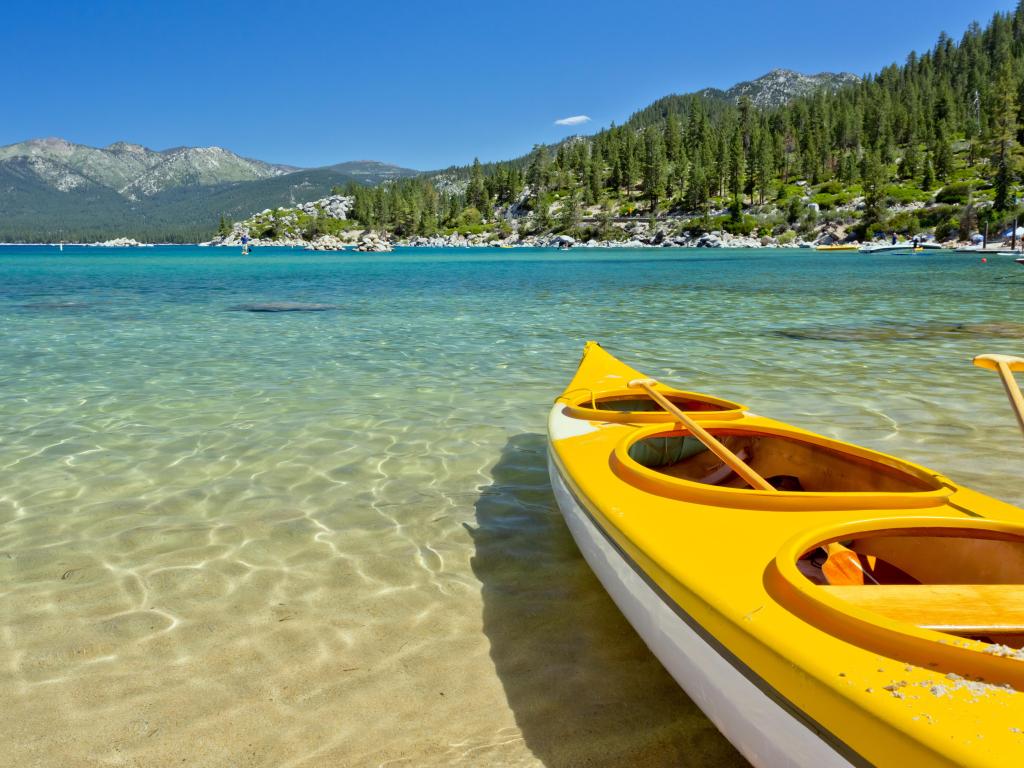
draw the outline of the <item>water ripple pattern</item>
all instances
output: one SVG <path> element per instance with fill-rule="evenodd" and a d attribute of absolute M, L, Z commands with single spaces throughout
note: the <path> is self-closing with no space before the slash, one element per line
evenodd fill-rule
<path fill-rule="evenodd" d="M 601 765 L 729 765 L 741 761 L 638 641 L 580 558 L 554 506 L 546 478 L 544 428 L 549 403 L 571 375 L 585 339 L 595 338 L 642 370 L 673 383 L 748 403 L 758 412 L 921 462 L 1005 500 L 1024 501 L 1019 469 L 1024 446 L 995 374 L 971 368 L 970 357 L 981 352 L 1021 353 L 1023 271 L 1009 260 L 931 254 L 911 257 L 847 254 L 649 251 L 401 251 L 391 254 L 318 254 L 268 249 L 247 257 L 219 249 L 159 248 L 131 251 L 3 247 L 0 254 L 0 696 L 6 705 L 0 735 L 8 764 L 78 766 Z"/>

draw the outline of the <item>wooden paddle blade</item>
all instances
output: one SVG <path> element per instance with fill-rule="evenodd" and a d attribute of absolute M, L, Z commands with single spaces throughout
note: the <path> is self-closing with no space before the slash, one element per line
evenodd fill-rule
<path fill-rule="evenodd" d="M 837 542 L 832 542 L 823 546 L 828 556 L 822 567 L 822 572 L 830 585 L 862 585 L 867 583 L 878 584 L 879 580 L 870 571 L 865 557 Z"/>
<path fill-rule="evenodd" d="M 1017 357 L 999 354 L 986 354 L 973 357 L 973 362 L 975 366 L 992 370 L 999 370 L 999 363 L 1005 363 L 1011 371 L 1019 372 L 1024 370 L 1024 358 Z"/>

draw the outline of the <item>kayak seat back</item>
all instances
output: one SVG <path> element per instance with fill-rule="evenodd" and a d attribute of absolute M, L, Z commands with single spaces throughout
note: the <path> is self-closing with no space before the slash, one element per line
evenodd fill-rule
<path fill-rule="evenodd" d="M 619 412 L 653 413 L 665 411 L 660 405 L 648 396 L 642 395 L 638 396 L 612 397 L 596 397 L 593 403 L 597 410 Z M 729 411 L 728 406 L 705 401 L 669 395 L 668 400 L 685 412 Z"/>

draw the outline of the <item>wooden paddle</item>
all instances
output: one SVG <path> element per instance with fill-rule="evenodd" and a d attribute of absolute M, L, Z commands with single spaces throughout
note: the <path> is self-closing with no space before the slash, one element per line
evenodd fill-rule
<path fill-rule="evenodd" d="M 863 566 L 857 553 L 837 542 L 832 542 L 824 546 L 828 558 L 822 566 L 822 572 L 830 585 L 838 586 L 845 585 L 861 585 L 865 583 L 865 577 L 875 584 L 880 584 Z"/>
<path fill-rule="evenodd" d="M 975 366 L 998 371 L 1002 380 L 1005 390 L 1015 410 L 1020 427 L 1024 432 L 1024 399 L 1013 375 L 1013 371 L 1024 371 L 1024 359 L 1006 355 L 994 354 L 978 355 L 972 360 Z"/>
<path fill-rule="evenodd" d="M 628 387 L 641 387 L 664 409 L 675 416 L 689 431 L 754 489 L 774 492 L 777 490 L 741 459 L 663 395 L 653 388 L 657 381 L 648 378 L 629 381 Z"/>

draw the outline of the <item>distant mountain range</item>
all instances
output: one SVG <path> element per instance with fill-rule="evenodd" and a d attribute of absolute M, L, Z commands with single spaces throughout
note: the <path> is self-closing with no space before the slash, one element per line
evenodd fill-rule
<path fill-rule="evenodd" d="M 196 241 L 210 238 L 222 214 L 229 221 L 243 219 L 256 211 L 325 197 L 333 187 L 355 182 L 369 185 L 416 175 L 418 171 L 374 161 L 355 161 L 308 170 L 246 158 L 220 147 L 180 147 L 159 151 L 121 141 L 99 149 L 54 138 L 45 138 L 0 147 L 0 242 L 25 241 L 94 240 L 123 235 L 151 241 Z M 822 88 L 833 90 L 858 82 L 860 78 L 849 73 L 806 75 L 778 68 L 755 80 L 740 83 L 726 90 L 706 89 L 697 93 L 708 99 L 738 101 L 746 95 L 756 107 L 771 108 Z M 660 110 L 665 102 L 688 96 L 666 96 L 633 116 Z"/>
<path fill-rule="evenodd" d="M 812 75 L 805 75 L 788 69 L 775 69 L 754 80 L 739 83 L 724 91 L 711 88 L 698 92 L 709 98 L 721 98 L 738 103 L 743 96 L 749 98 L 753 105 L 763 109 L 781 106 L 796 98 L 808 95 L 821 89 L 833 91 L 860 81 L 862 77 L 849 73 L 820 73 Z"/>
<path fill-rule="evenodd" d="M 181 147 L 159 151 L 122 141 L 99 149 L 55 138 L 37 139 L 0 147 L 0 241 L 39 241 L 103 239 L 117 233 L 150 240 L 195 240 L 209 238 L 222 214 L 229 219 L 241 218 L 255 211 L 327 195 L 332 187 L 353 182 L 368 184 L 415 175 L 417 171 L 373 161 L 356 161 L 308 170 L 245 158 L 220 147 Z"/>

